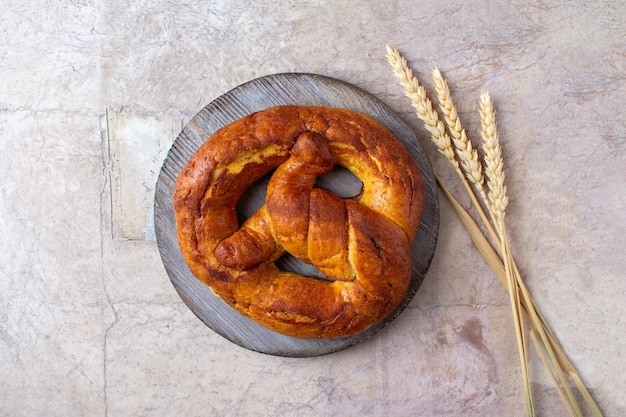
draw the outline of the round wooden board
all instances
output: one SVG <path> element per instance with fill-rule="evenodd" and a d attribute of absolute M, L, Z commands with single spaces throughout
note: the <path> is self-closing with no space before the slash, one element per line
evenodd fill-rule
<path fill-rule="evenodd" d="M 382 102 L 365 91 L 342 81 L 314 74 L 286 73 L 262 77 L 243 84 L 216 99 L 199 112 L 186 126 L 174 142 L 164 162 L 156 185 L 154 211 L 157 244 L 166 270 L 172 283 L 188 307 L 210 328 L 227 339 L 250 350 L 278 356 L 299 357 L 319 356 L 341 350 L 365 340 L 395 319 L 408 304 L 419 288 L 430 265 L 436 246 L 439 222 L 439 210 L 436 184 L 429 160 L 417 141 L 412 130 Z M 413 265 L 411 285 L 402 303 L 387 317 L 363 333 L 350 337 L 331 339 L 303 339 L 290 337 L 268 330 L 237 312 L 213 294 L 211 290 L 191 274 L 180 252 L 177 240 L 172 197 L 175 181 L 186 162 L 214 131 L 246 115 L 272 106 L 289 104 L 298 105 L 314 105 L 345 108 L 360 112 L 380 122 L 396 135 L 414 157 L 421 170 L 425 188 L 425 207 L 417 235 L 412 245 Z M 243 216 L 264 200 L 263 185 L 250 188 L 245 202 L 237 207 Z M 338 190 L 354 188 L 355 178 L 339 171 L 331 174 L 323 180 Z M 311 272 L 304 264 L 286 262 L 281 266 L 306 274 Z"/>

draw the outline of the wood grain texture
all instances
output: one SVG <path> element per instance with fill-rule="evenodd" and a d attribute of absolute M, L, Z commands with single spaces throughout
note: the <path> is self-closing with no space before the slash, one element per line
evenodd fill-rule
<path fill-rule="evenodd" d="M 395 319 L 409 303 L 419 288 L 428 269 L 435 250 L 439 223 L 439 211 L 435 181 L 429 161 L 409 128 L 383 103 L 369 93 L 342 81 L 314 74 L 284 73 L 259 78 L 239 86 L 216 99 L 199 112 L 185 127 L 172 146 L 161 170 L 156 186 L 154 212 L 157 242 L 165 268 L 174 286 L 187 306 L 209 327 L 227 339 L 250 350 L 273 355 L 295 357 L 319 356 L 344 349 L 370 337 Z M 403 301 L 389 316 L 363 333 L 354 336 L 329 340 L 292 338 L 270 331 L 238 313 L 214 295 L 210 289 L 195 278 L 188 269 L 178 247 L 172 197 L 175 181 L 187 160 L 214 131 L 250 113 L 273 106 L 286 104 L 340 107 L 360 112 L 373 118 L 391 130 L 413 155 L 421 170 L 424 182 L 425 204 L 423 215 L 417 235 L 412 245 L 413 265 L 411 284 Z M 348 195 L 359 186 L 356 178 L 339 169 L 334 171 L 321 180 L 339 194 Z M 239 215 L 246 218 L 264 201 L 264 184 L 262 180 L 249 189 L 246 196 L 238 206 Z M 279 266 L 303 274 L 316 275 L 315 269 L 287 256 Z"/>

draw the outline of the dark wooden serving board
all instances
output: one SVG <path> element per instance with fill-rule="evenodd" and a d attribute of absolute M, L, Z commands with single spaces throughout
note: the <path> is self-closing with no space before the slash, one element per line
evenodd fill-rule
<path fill-rule="evenodd" d="M 156 185 L 154 211 L 156 238 L 163 263 L 172 283 L 188 307 L 210 328 L 227 339 L 247 349 L 273 355 L 295 357 L 311 357 L 335 352 L 353 345 L 370 337 L 395 319 L 412 299 L 422 282 L 432 260 L 438 235 L 439 213 L 436 184 L 430 163 L 411 130 L 382 102 L 367 92 L 342 81 L 314 74 L 284 73 L 258 78 L 237 87 L 211 102 L 188 123 L 173 144 L 164 162 Z M 411 285 L 401 305 L 386 318 L 362 334 L 338 339 L 302 339 L 285 336 L 269 330 L 238 313 L 214 295 L 210 289 L 199 281 L 190 273 L 180 252 L 177 240 L 172 197 L 175 181 L 186 162 L 206 139 L 217 129 L 246 115 L 276 105 L 316 105 L 345 108 L 360 112 L 373 118 L 391 130 L 413 155 L 421 170 L 425 186 L 425 207 L 418 233 L 412 245 L 413 265 Z M 358 186 L 358 180 L 344 170 L 338 169 L 319 180 L 338 194 L 350 195 Z M 260 183 L 249 189 L 238 206 L 242 216 L 250 215 L 264 200 L 264 185 Z M 279 266 L 312 276 L 316 272 L 300 262 L 288 258 Z"/>

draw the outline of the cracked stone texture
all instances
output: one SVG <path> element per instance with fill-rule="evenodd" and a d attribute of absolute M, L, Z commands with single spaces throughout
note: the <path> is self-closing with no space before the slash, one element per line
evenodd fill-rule
<path fill-rule="evenodd" d="M 111 109 L 128 123 L 147 121 L 165 127 L 157 141 L 165 147 L 176 137 L 174 126 L 185 123 L 208 102 L 238 84 L 266 74 L 291 71 L 319 73 L 345 80 L 370 91 L 392 107 L 418 134 L 440 176 L 457 194 L 461 191 L 451 170 L 433 149 L 384 59 L 386 42 L 399 48 L 431 92 L 430 71 L 435 65 L 446 75 L 470 138 L 478 139 L 477 101 L 481 90 L 489 90 L 496 106 L 511 201 L 507 219 L 516 258 L 535 299 L 607 417 L 626 415 L 626 359 L 625 254 L 621 240 L 626 233 L 626 122 L 623 109 L 626 105 L 626 6 L 620 1 L 475 1 L 288 1 L 282 2 L 217 0 L 212 2 L 90 1 L 53 3 L 5 0 L 0 26 L 0 340 L 0 416 L 205 416 L 456 416 L 525 415 L 508 297 L 475 249 L 449 205 L 442 199 L 440 239 L 430 272 L 410 307 L 389 327 L 362 344 L 329 356 L 306 359 L 287 359 L 253 353 L 228 342 L 202 324 L 182 302 L 167 279 L 154 240 L 113 235 L 115 222 L 146 222 L 146 213 L 115 198 L 116 163 L 123 172 L 148 173 L 140 162 L 162 157 L 164 149 L 150 143 L 132 148 L 154 154 L 124 159 L 110 154 L 106 112 Z M 537 410 L 543 415 L 567 416 L 535 354 L 530 365 Z"/>

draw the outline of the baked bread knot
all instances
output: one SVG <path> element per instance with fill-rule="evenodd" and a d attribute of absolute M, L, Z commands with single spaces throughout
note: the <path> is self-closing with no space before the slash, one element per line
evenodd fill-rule
<path fill-rule="evenodd" d="M 405 297 L 411 278 L 411 243 L 417 231 L 423 207 L 423 187 L 421 175 L 414 159 L 392 133 L 371 118 L 349 110 L 323 107 L 277 106 L 244 117 L 216 131 L 189 160 L 176 181 L 174 202 L 178 239 L 182 254 L 192 273 L 218 296 L 241 313 L 267 328 L 289 336 L 329 338 L 353 335 L 364 331 L 391 313 Z M 331 171 L 336 164 L 346 168 L 364 184 L 356 197 L 344 199 L 316 185 L 316 177 Z M 235 206 L 248 187 L 273 170 L 267 189 L 265 204 L 240 225 Z M 329 279 L 304 276 L 279 269 L 274 262 L 286 253 L 314 266 Z"/>

